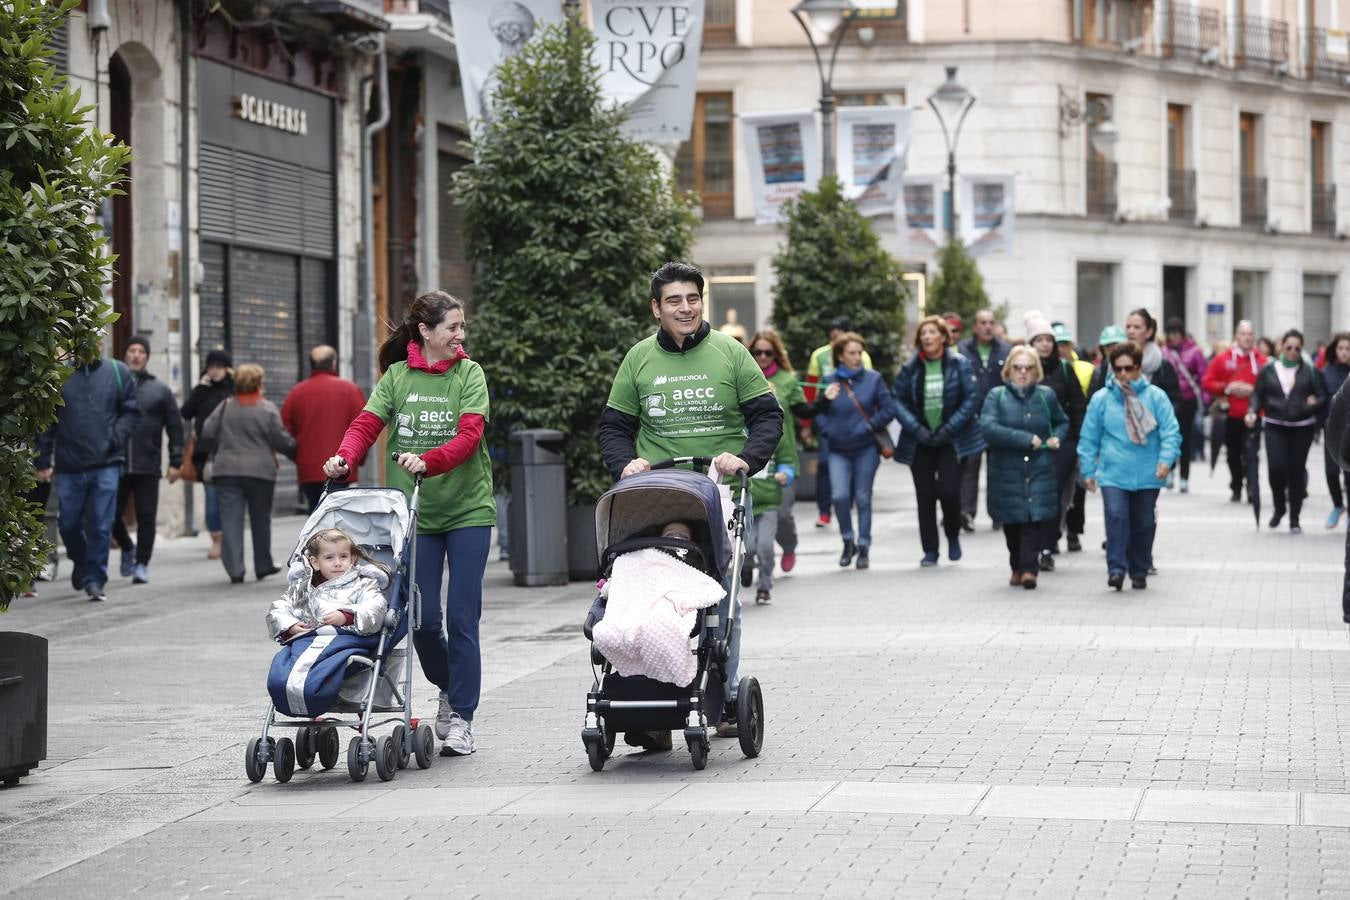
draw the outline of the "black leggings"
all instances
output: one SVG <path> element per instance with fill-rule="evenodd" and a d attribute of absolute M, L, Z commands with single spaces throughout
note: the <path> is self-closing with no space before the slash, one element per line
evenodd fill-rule
<path fill-rule="evenodd" d="M 949 542 L 959 539 L 961 524 L 960 507 L 961 469 L 954 447 L 950 445 L 937 446 L 917 445 L 911 469 L 916 495 L 921 543 L 925 554 L 936 554 L 939 550 L 937 507 L 940 502 L 943 518 L 943 527 Z"/>
<path fill-rule="evenodd" d="M 1276 514 L 1283 514 L 1288 509 L 1291 526 L 1298 524 L 1303 499 L 1306 494 L 1307 479 L 1306 462 L 1316 430 L 1316 425 L 1293 427 L 1270 424 L 1265 424 L 1265 441 L 1268 457 L 1268 474 L 1272 495 L 1273 508 Z"/>
<path fill-rule="evenodd" d="M 1176 405 L 1175 410 L 1181 429 L 1181 454 L 1179 464 L 1179 477 L 1184 480 L 1189 480 L 1191 462 L 1194 455 L 1196 431 L 1195 426 L 1195 419 L 1198 409 L 1198 403 L 1195 399 L 1187 400 L 1183 399 Z"/>
<path fill-rule="evenodd" d="M 1023 523 L 1003 523 L 1003 529 L 1009 554 L 1010 569 L 1015 572 L 1036 574 L 1039 570 L 1039 557 L 1041 550 L 1048 546 L 1058 524 L 1058 518 L 1044 521 Z"/>
<path fill-rule="evenodd" d="M 134 507 L 137 524 L 137 538 L 135 543 L 136 563 L 148 566 L 152 555 L 156 532 L 156 518 L 159 488 L 159 474 L 123 474 L 119 481 L 116 511 L 113 524 L 112 534 L 121 548 L 126 549 L 132 547 L 132 541 L 123 517 L 128 497 L 134 497 Z"/>
<path fill-rule="evenodd" d="M 1235 493 L 1241 491 L 1245 478 L 1245 447 L 1249 430 L 1242 419 L 1227 417 L 1224 421 L 1223 443 L 1225 448 L 1228 467 L 1230 471 L 1230 490 Z"/>
<path fill-rule="evenodd" d="M 1350 472 L 1343 473 L 1334 459 L 1324 444 L 1323 453 L 1325 472 L 1328 488 L 1333 502 L 1333 506 L 1337 508 L 1344 508 L 1344 497 L 1350 494 Z M 1342 491 L 1342 482 L 1345 486 L 1345 492 Z"/>

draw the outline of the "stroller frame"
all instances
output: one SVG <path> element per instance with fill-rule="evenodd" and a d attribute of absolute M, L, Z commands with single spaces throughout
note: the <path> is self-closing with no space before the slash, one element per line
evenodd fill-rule
<path fill-rule="evenodd" d="M 665 725 L 675 729 L 678 715 L 694 769 L 704 770 L 709 752 L 708 711 L 721 712 L 736 718 L 741 749 L 747 758 L 757 757 L 762 749 L 763 723 L 762 693 L 757 678 L 742 677 L 735 702 L 731 700 L 731 685 L 727 683 L 726 665 L 740 614 L 738 572 L 745 556 L 744 538 L 748 487 L 746 472 L 739 473 L 739 496 L 735 498 L 730 519 L 723 524 L 732 542 L 728 568 L 717 573 L 729 596 L 725 637 L 719 639 L 716 632 L 721 622 L 717 608 L 699 609 L 696 624 L 690 636 L 699 635 L 696 674 L 686 693 L 680 688 L 655 682 L 666 696 L 658 698 L 619 699 L 608 695 L 605 686 L 606 677 L 616 675 L 611 664 L 592 644 L 591 655 L 593 682 L 587 697 L 582 739 L 592 770 L 601 771 L 614 748 L 619 730 L 661 730 Z M 603 571 L 607 573 L 618 555 L 640 547 L 682 546 L 682 542 L 659 538 L 625 539 L 611 546 L 599 546 Z M 652 470 L 688 467 L 695 471 L 710 469 L 712 457 L 682 457 L 653 463 Z M 588 616 L 582 630 L 588 640 L 593 640 L 594 614 Z M 721 510 L 709 527 L 721 521 Z M 646 679 L 634 683 L 642 688 Z"/>
<path fill-rule="evenodd" d="M 372 762 L 381 781 L 389 781 L 414 758 L 419 768 L 429 768 L 434 757 L 434 735 L 431 725 L 412 717 L 412 672 L 415 659 L 413 632 L 421 628 L 421 595 L 413 576 L 416 571 L 417 523 L 423 475 L 414 476 L 414 486 L 409 505 L 409 522 L 399 562 L 407 567 L 408 602 L 403 609 L 387 609 L 373 656 L 355 655 L 348 658 L 348 675 L 357 667 L 370 669 L 369 685 L 357 716 L 322 714 L 311 719 L 279 718 L 275 704 L 269 701 L 259 737 L 250 740 L 245 753 L 245 770 L 251 782 L 260 782 L 270 761 L 278 782 L 289 782 L 296 767 L 309 769 L 317 757 L 324 771 L 337 764 L 340 751 L 339 728 L 350 728 L 356 731 L 347 748 L 348 775 L 356 782 L 364 781 Z M 403 639 L 407 644 L 402 654 L 391 642 L 403 615 L 410 615 L 410 627 Z M 374 701 L 382 684 L 391 692 L 396 704 L 381 706 Z M 403 676 L 401 685 L 386 664 L 392 658 L 403 658 Z M 273 738 L 270 730 L 296 727 L 296 738 Z M 372 729 L 395 722 L 391 733 L 378 740 L 371 735 Z M 326 480 L 319 504 L 331 493 L 332 478 Z M 374 719 L 374 715 L 387 713 L 399 714 Z M 398 573 L 391 572 L 391 590 Z"/>

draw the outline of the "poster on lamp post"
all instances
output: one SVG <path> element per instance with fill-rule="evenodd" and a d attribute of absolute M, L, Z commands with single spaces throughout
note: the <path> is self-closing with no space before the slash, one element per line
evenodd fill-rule
<path fill-rule="evenodd" d="M 864 216 L 888 215 L 894 212 L 903 187 L 905 163 L 911 136 L 911 109 L 898 107 L 842 107 L 837 110 L 839 177 L 845 194 Z"/>
<path fill-rule="evenodd" d="M 596 40 L 593 58 L 599 68 L 603 94 L 626 110 L 622 131 L 636 141 L 685 141 L 690 137 L 704 17 L 704 0 L 590 0 L 591 21 Z"/>
<path fill-rule="evenodd" d="M 820 145 L 814 110 L 802 110 L 789 112 L 746 114 L 740 117 L 757 224 L 774 224 L 782 221 L 782 206 L 805 191 L 814 189 L 820 180 L 822 167 Z"/>
<path fill-rule="evenodd" d="M 466 113 L 472 131 L 477 134 L 484 122 L 491 119 L 493 98 L 497 88 L 497 69 L 503 62 L 519 53 L 529 41 L 539 36 L 545 27 L 563 22 L 562 7 L 558 0 L 462 0 L 449 4 L 460 70 Z"/>
<path fill-rule="evenodd" d="M 930 255 L 943 241 L 942 203 L 946 177 L 943 172 L 929 173 L 908 173 L 903 176 L 903 200 L 899 205 L 899 214 L 895 217 L 907 256 L 921 257 Z"/>
<path fill-rule="evenodd" d="M 1014 190 L 1015 180 L 1013 173 L 961 173 L 958 187 L 959 237 L 973 255 L 1011 247 L 1015 228 Z"/>

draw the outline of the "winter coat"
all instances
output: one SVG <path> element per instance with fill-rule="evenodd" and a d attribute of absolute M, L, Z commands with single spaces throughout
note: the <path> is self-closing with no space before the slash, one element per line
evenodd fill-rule
<path fill-rule="evenodd" d="M 57 420 L 39 439 L 38 470 L 54 466 L 56 473 L 76 473 L 123 463 L 126 455 L 126 442 L 134 431 L 141 415 L 134 378 L 128 367 L 119 361 L 101 359 L 79 366 L 66 380 L 62 388 L 62 403 L 57 409 Z"/>
<path fill-rule="evenodd" d="M 325 482 L 324 462 L 336 452 L 345 434 L 348 424 L 360 414 L 367 400 L 357 385 L 329 371 L 316 371 L 308 378 L 298 383 L 288 392 L 281 409 L 282 423 L 296 440 L 296 461 L 298 480 L 302 483 Z M 354 482 L 360 480 L 354 464 L 346 480 Z"/>
<path fill-rule="evenodd" d="M 228 375 L 219 381 L 196 385 L 181 408 L 180 414 L 184 420 L 193 420 L 194 430 L 198 443 L 193 455 L 193 461 L 199 472 L 206 462 L 208 454 L 201 446 L 200 441 L 205 423 L 218 406 L 234 395 L 233 379 Z"/>
<path fill-rule="evenodd" d="M 978 422 L 979 402 L 978 384 L 973 367 L 963 355 L 949 349 L 943 357 L 943 397 L 942 424 L 937 432 L 931 434 L 923 417 L 923 388 L 925 365 L 922 353 L 916 353 L 902 368 L 894 383 L 893 393 L 897 403 L 896 416 L 903 428 L 896 449 L 894 459 L 902 464 L 913 464 L 917 446 L 921 443 L 932 446 L 953 445 L 958 458 L 964 458 L 983 451 L 986 445 Z"/>
<path fill-rule="evenodd" d="M 1007 342 L 995 338 L 991 343 L 987 366 L 982 363 L 978 350 L 978 340 L 973 335 L 957 343 L 957 349 L 970 363 L 975 372 L 978 386 L 978 394 L 981 404 L 990 390 L 1003 384 L 1002 369 L 1012 348 Z"/>
<path fill-rule="evenodd" d="M 388 576 L 379 566 L 359 564 L 336 578 L 317 585 L 313 585 L 314 570 L 307 561 L 298 561 L 291 568 L 287 591 L 270 606 L 266 619 L 272 640 L 282 640 L 286 631 L 297 624 L 317 626 L 324 616 L 334 611 L 351 613 L 351 625 L 337 626 L 340 630 L 355 634 L 370 635 L 380 631 L 389 604 L 383 592 L 388 586 Z"/>
<path fill-rule="evenodd" d="M 831 450 L 852 451 L 875 444 L 872 432 L 881 431 L 896 417 L 895 399 L 887 389 L 882 376 L 873 370 L 865 369 L 848 378 L 842 378 L 838 368 L 823 380 L 826 389 L 830 383 L 841 383 L 841 388 L 834 400 L 827 400 L 824 387 L 819 393 L 816 402 L 817 416 L 816 421 L 819 432 L 827 437 Z M 870 420 L 870 428 L 843 385 L 848 385 Z"/>
<path fill-rule="evenodd" d="M 275 481 L 277 468 L 276 452 L 293 458 L 295 451 L 295 439 L 283 428 L 277 408 L 270 401 L 260 398 L 254 404 L 245 405 L 234 398 L 219 405 L 204 424 L 199 445 L 214 457 L 212 478 L 224 476 L 253 478 Z"/>
<path fill-rule="evenodd" d="M 179 468 L 182 463 L 185 439 L 183 422 L 173 390 L 150 373 L 143 371 L 134 375 L 137 386 L 137 400 L 141 408 L 141 417 L 126 446 L 125 473 L 155 475 L 163 474 L 161 465 L 163 433 L 168 433 L 169 468 Z"/>
<path fill-rule="evenodd" d="M 1081 476 L 1084 480 L 1095 479 L 1100 485 L 1130 490 L 1161 489 L 1166 481 L 1156 478 L 1156 465 L 1161 462 L 1174 466 L 1180 454 L 1181 433 L 1172 405 L 1163 391 L 1141 377 L 1133 383 L 1137 395 L 1156 420 L 1158 426 L 1149 433 L 1145 444 L 1135 444 L 1128 437 L 1123 393 L 1113 377 L 1104 389 L 1095 393 L 1089 403 L 1078 445 L 1078 454 Z"/>
<path fill-rule="evenodd" d="M 1326 409 L 1328 397 L 1325 385 L 1319 373 L 1305 361 L 1300 361 L 1296 369 L 1293 385 L 1287 397 L 1280 383 L 1277 368 L 1283 364 L 1278 359 L 1267 364 L 1258 374 L 1255 389 L 1248 408 L 1257 412 L 1268 423 L 1292 426 L 1296 423 L 1302 423 L 1313 427 Z M 1309 398 L 1315 398 L 1316 402 L 1309 406 Z"/>
<path fill-rule="evenodd" d="M 1207 362 L 1202 352 L 1190 337 L 1185 337 L 1177 348 L 1167 347 L 1163 352 L 1178 375 L 1180 395 L 1181 399 L 1187 401 L 1199 401 L 1204 399 L 1191 386 L 1191 381 L 1203 393 L 1202 384 L 1207 366 Z"/>
<path fill-rule="evenodd" d="M 980 426 L 988 447 L 988 506 L 991 517 L 998 521 L 1016 524 L 1038 522 L 1057 518 L 1059 514 L 1059 492 L 1054 453 L 1043 445 L 1052 436 L 1064 441 L 1070 429 L 1069 419 L 1050 388 L 1042 385 L 1030 385 L 1024 388 L 1008 383 L 990 391 L 985 399 L 980 416 Z M 1042 444 L 1038 450 L 1031 449 L 1032 434 L 1040 437 Z"/>
<path fill-rule="evenodd" d="M 1258 373 L 1268 360 L 1265 356 L 1255 349 L 1244 354 L 1235 346 L 1212 358 L 1206 369 L 1202 384 L 1203 389 L 1218 402 L 1227 402 L 1227 416 L 1231 419 L 1243 419 L 1249 407 L 1249 398 L 1225 395 L 1225 389 L 1233 380 L 1255 385 Z"/>
<path fill-rule="evenodd" d="M 1338 363 L 1332 362 L 1325 365 L 1320 371 L 1321 377 L 1328 397 L 1334 397 L 1350 374 L 1350 367 L 1343 366 Z"/>

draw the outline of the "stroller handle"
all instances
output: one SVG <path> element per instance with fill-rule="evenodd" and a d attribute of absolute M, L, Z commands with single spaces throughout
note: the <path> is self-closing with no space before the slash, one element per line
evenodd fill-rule
<path fill-rule="evenodd" d="M 415 489 L 420 487 L 424 477 L 424 473 L 418 473 L 413 476 Z M 400 455 L 398 452 L 391 451 L 391 461 L 397 463 Z"/>
<path fill-rule="evenodd" d="M 713 456 L 690 456 L 672 458 L 659 461 L 650 465 L 651 470 L 679 468 L 688 468 L 695 471 L 706 470 L 713 466 Z M 743 469 L 738 472 L 740 490 L 744 491 L 748 489 L 748 473 Z"/>
<path fill-rule="evenodd" d="M 335 480 L 333 477 L 326 477 L 323 486 L 322 496 L 330 493 Z M 350 474 L 350 466 L 345 458 L 338 456 L 337 459 L 345 471 L 345 474 Z"/>

